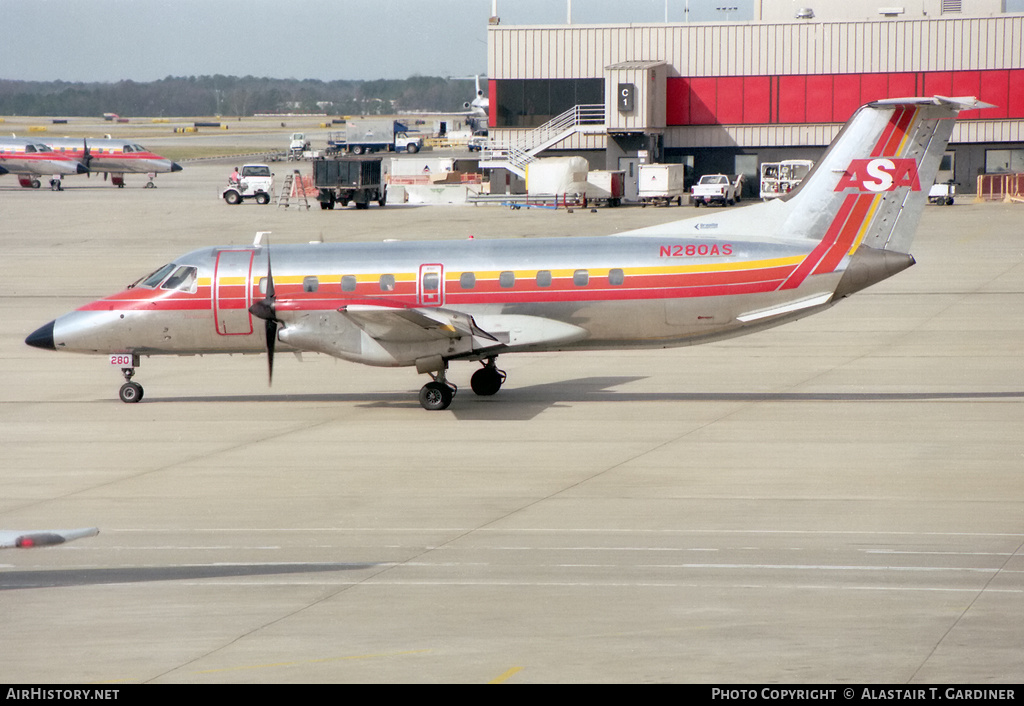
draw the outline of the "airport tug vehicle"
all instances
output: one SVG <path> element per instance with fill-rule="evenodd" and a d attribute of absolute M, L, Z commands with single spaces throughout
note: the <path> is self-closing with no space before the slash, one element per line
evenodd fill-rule
<path fill-rule="evenodd" d="M 260 164 L 250 164 L 242 167 L 239 182 L 229 181 L 229 185 L 221 192 L 221 196 L 227 204 L 235 205 L 240 204 L 245 200 L 254 199 L 257 204 L 264 205 L 269 204 L 273 193 L 273 176 L 269 166 Z"/>

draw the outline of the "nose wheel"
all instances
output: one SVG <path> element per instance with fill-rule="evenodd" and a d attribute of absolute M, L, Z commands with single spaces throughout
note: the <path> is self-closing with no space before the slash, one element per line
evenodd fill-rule
<path fill-rule="evenodd" d="M 140 384 L 130 381 L 135 372 L 135 368 L 121 368 L 126 382 L 121 387 L 119 391 L 119 397 L 123 403 L 137 403 L 144 397 L 144 389 Z"/>

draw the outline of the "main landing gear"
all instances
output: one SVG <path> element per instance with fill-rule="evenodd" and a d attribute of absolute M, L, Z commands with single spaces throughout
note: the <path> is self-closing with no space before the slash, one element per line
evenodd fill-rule
<path fill-rule="evenodd" d="M 137 403 L 144 397 L 144 390 L 142 386 L 130 380 L 135 374 L 135 367 L 124 367 L 120 370 L 124 376 L 126 382 L 121 387 L 119 391 L 119 397 L 123 403 Z"/>
<path fill-rule="evenodd" d="M 489 358 L 481 369 L 475 372 L 471 378 L 471 387 L 475 394 L 482 396 L 490 396 L 495 394 L 499 391 L 507 376 L 505 371 L 497 369 L 495 365 L 496 358 Z"/>
<path fill-rule="evenodd" d="M 449 408 L 458 388 L 446 380 L 446 368 L 436 373 L 430 373 L 432 380 L 421 388 L 419 395 L 420 404 L 425 409 L 431 411 L 439 411 Z M 481 369 L 475 372 L 471 378 L 471 388 L 475 394 L 482 396 L 490 396 L 495 394 L 499 391 L 507 376 L 505 371 L 497 369 L 495 365 L 495 358 L 489 358 Z"/>

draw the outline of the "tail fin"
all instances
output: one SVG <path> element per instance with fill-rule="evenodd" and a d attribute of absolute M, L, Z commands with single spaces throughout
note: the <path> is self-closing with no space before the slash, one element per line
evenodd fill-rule
<path fill-rule="evenodd" d="M 817 272 L 834 270 L 845 256 L 851 255 L 862 245 L 878 250 L 907 254 L 959 110 L 989 107 L 972 97 L 952 98 L 936 96 L 931 98 L 906 98 L 882 100 L 862 106 L 844 127 L 802 185 L 788 196 L 791 201 L 784 232 L 822 241 L 820 258 L 813 269 Z"/>

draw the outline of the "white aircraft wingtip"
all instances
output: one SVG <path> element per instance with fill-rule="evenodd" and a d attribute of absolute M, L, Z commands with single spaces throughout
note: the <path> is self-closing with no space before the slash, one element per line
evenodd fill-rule
<path fill-rule="evenodd" d="M 0 548 L 33 548 L 60 544 L 78 539 L 95 536 L 100 532 L 97 527 L 65 530 L 4 531 L 0 531 Z"/>

